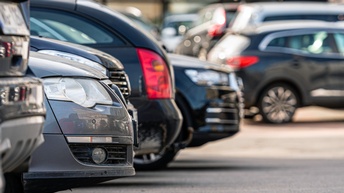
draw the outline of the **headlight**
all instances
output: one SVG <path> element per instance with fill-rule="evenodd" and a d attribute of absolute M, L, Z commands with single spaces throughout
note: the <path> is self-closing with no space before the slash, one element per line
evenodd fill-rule
<path fill-rule="evenodd" d="M 39 53 L 43 53 L 46 54 L 60 57 L 74 61 L 87 65 L 100 71 L 104 74 L 107 75 L 107 69 L 103 66 L 100 64 L 83 57 L 73 54 L 59 51 L 53 50 L 40 50 Z"/>
<path fill-rule="evenodd" d="M 185 70 L 186 75 L 195 83 L 199 85 L 228 85 L 229 83 L 229 79 L 228 74 L 224 73 L 217 72 L 212 70 L 201 70 L 187 69 L 189 70 Z"/>
<path fill-rule="evenodd" d="M 109 105 L 112 104 L 112 98 L 101 84 L 95 80 L 91 79 L 84 79 L 62 78 L 47 78 L 43 79 L 44 89 L 46 95 L 48 99 L 56 100 L 71 101 L 85 107 L 92 107 L 96 104 L 105 104 Z"/>

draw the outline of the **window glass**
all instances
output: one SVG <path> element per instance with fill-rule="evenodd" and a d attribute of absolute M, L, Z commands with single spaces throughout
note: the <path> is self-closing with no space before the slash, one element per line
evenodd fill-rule
<path fill-rule="evenodd" d="M 338 49 L 338 50 L 340 54 L 344 54 L 344 34 L 342 33 L 334 33 L 334 38 L 336 42 Z"/>
<path fill-rule="evenodd" d="M 268 47 L 286 47 L 287 38 L 285 37 L 278 37 L 280 38 L 276 38 L 271 41 L 268 45 Z"/>
<path fill-rule="evenodd" d="M 301 15 L 280 15 L 268 16 L 263 19 L 264 22 L 268 21 L 272 21 L 289 20 L 314 20 L 331 21 L 339 21 L 339 15 L 335 14 L 334 15 L 328 14 L 322 14 L 324 15 L 318 14 L 307 14 L 309 15 L 303 14 L 299 14 Z"/>
<path fill-rule="evenodd" d="M 114 44 L 120 46 L 126 44 L 118 37 L 117 37 L 103 27 L 93 22 L 87 20 L 78 16 L 63 12 L 51 11 L 45 11 L 31 10 L 30 15 L 31 13 L 30 22 L 31 28 L 30 30 L 32 35 L 47 37 L 79 44 Z"/>
<path fill-rule="evenodd" d="M 315 33 L 309 34 L 296 35 L 283 37 L 279 37 L 272 40 L 268 45 L 268 47 L 282 47 L 300 51 L 305 53 L 314 54 L 326 54 L 335 53 L 336 51 L 333 44 L 331 44 L 331 42 L 330 37 L 328 33 L 324 31 L 320 31 Z"/>
<path fill-rule="evenodd" d="M 226 11 L 226 24 L 227 28 L 232 21 L 235 16 L 235 13 L 237 12 L 233 11 Z"/>

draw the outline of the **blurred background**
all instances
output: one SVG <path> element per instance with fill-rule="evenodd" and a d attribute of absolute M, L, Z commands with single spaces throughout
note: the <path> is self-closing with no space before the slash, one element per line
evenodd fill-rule
<path fill-rule="evenodd" d="M 195 13 L 201 8 L 209 4 L 214 3 L 237 2 L 262 2 L 262 0 L 248 0 L 244 1 L 222 0 L 128 0 L 124 1 L 118 0 L 96 0 L 99 2 L 111 7 L 115 9 L 121 9 L 126 8 L 129 6 L 135 7 L 142 11 L 143 16 L 147 18 L 153 22 L 153 23 L 160 24 L 164 17 L 172 14 Z M 344 3 L 344 0 L 302 0 L 305 1 L 332 2 L 337 2 Z M 283 0 L 286 1 L 298 1 L 296 0 Z M 264 0 L 267 1 L 277 1 L 275 0 Z M 279 1 L 284 1 L 282 0 L 276 0 Z"/>

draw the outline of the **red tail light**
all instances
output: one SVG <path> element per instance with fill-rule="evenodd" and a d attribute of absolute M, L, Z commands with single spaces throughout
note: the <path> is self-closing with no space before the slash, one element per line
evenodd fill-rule
<path fill-rule="evenodd" d="M 0 57 L 11 57 L 14 53 L 14 49 L 12 43 L 8 42 L 0 42 Z"/>
<path fill-rule="evenodd" d="M 223 8 L 219 8 L 214 12 L 213 19 L 214 25 L 209 28 L 208 31 L 208 35 L 211 37 L 219 36 L 223 34 L 226 26 L 226 12 Z"/>
<path fill-rule="evenodd" d="M 226 62 L 228 65 L 234 68 L 239 69 L 245 68 L 254 64 L 258 62 L 259 60 L 260 59 L 256 56 L 235 56 L 237 57 L 232 57 L 227 59 Z"/>
<path fill-rule="evenodd" d="M 171 78 L 168 67 L 164 60 L 157 54 L 151 51 L 144 49 L 137 49 L 143 72 L 146 89 L 147 94 L 149 99 L 165 99 L 172 98 L 173 96 Z"/>

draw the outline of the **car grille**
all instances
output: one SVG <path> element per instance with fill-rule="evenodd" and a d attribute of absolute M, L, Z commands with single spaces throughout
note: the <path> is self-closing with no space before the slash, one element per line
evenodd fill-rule
<path fill-rule="evenodd" d="M 110 71 L 110 77 L 109 77 L 112 82 L 117 85 L 125 98 L 128 99 L 128 96 L 129 98 L 131 92 L 129 80 L 127 74 L 123 71 Z"/>
<path fill-rule="evenodd" d="M 127 164 L 127 147 L 126 145 L 102 144 L 69 144 L 70 149 L 76 159 L 85 164 L 97 165 L 110 166 L 119 165 L 123 165 Z M 104 162 L 100 164 L 96 164 L 92 159 L 92 150 L 95 148 L 102 148 L 106 150 L 107 154 L 107 158 Z"/>

